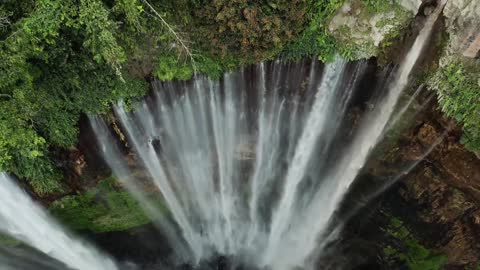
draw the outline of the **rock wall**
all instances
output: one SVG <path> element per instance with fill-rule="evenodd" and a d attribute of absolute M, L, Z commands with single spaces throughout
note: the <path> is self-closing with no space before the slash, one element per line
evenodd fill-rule
<path fill-rule="evenodd" d="M 415 14 L 417 13 L 422 3 L 422 0 L 400 0 L 399 3 L 406 9 L 414 13 Z"/>
<path fill-rule="evenodd" d="M 349 0 L 339 9 L 328 25 L 329 32 L 340 42 L 350 47 L 355 48 L 353 59 L 367 58 L 378 55 L 383 43 L 387 43 L 401 34 L 402 29 L 406 27 L 413 17 L 416 12 L 415 4 L 409 3 L 414 0 L 398 3 L 389 3 L 366 5 L 365 1 L 357 0 Z"/>
<path fill-rule="evenodd" d="M 466 50 L 476 37 L 480 35 L 480 1 L 472 0 L 449 0 L 445 8 L 444 13 L 446 20 L 447 31 L 450 37 L 448 53 L 461 53 Z"/>
<path fill-rule="evenodd" d="M 448 263 L 446 269 L 475 269 L 480 261 L 480 199 L 480 159 L 474 154 L 465 149 L 460 143 L 461 129 L 452 121 L 444 118 L 440 112 L 436 111 L 434 105 L 417 119 L 415 125 L 405 134 L 401 136 L 398 144 L 385 154 L 383 159 L 371 167 L 370 173 L 382 178 L 390 178 L 403 173 L 399 169 L 415 162 L 419 162 L 415 168 L 403 177 L 399 183 L 385 196 L 384 200 L 391 200 L 393 196 L 399 196 L 401 203 L 392 207 L 401 209 L 394 214 L 403 217 L 411 228 L 426 245 L 448 257 Z M 430 147 L 435 147 L 429 155 L 424 158 L 424 154 Z"/>

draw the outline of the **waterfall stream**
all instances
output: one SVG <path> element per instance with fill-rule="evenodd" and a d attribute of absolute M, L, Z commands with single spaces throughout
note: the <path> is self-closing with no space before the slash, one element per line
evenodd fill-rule
<path fill-rule="evenodd" d="M 72 269 L 113 270 L 117 269 L 113 261 L 106 256 L 98 252 L 91 246 L 69 235 L 60 225 L 50 218 L 44 210 L 33 202 L 27 194 L 14 184 L 13 180 L 9 178 L 6 174 L 0 172 L 0 231 L 20 240 L 72 268 Z"/>
<path fill-rule="evenodd" d="M 312 265 L 333 235 L 328 230 L 342 200 L 387 128 L 401 94 L 441 11 L 440 6 L 430 17 L 395 74 L 381 91 L 381 96 L 357 124 L 347 123 L 348 109 L 366 67 L 366 62 L 348 63 L 340 59 L 325 65 L 315 60 L 305 60 L 299 63 L 267 62 L 224 75 L 220 80 L 215 81 L 199 76 L 188 82 L 152 82 L 153 93 L 140 103 L 130 106 L 120 102 L 113 109 L 120 131 L 111 129 L 110 124 L 98 116 L 89 116 L 102 156 L 120 183 L 136 198 L 157 227 L 163 231 L 179 262 L 187 262 L 194 265 L 213 256 L 228 256 L 233 264 L 262 269 L 286 270 Z M 118 268 L 114 262 L 91 246 L 69 235 L 21 190 L 3 172 L 0 176 L 0 231 L 18 239 L 74 269 L 113 270 Z M 169 212 L 165 215 L 145 193 L 143 183 L 134 175 L 139 170 L 148 174 Z M 136 165 L 129 164 L 121 148 L 125 147 L 133 153 Z M 353 135 L 341 135 L 341 125 L 352 126 Z M 336 137 L 348 137 L 348 144 Z M 127 138 L 119 141 L 119 135 Z"/>
<path fill-rule="evenodd" d="M 333 164 L 329 157 L 332 152 L 332 143 L 356 85 L 357 77 L 365 66 L 361 62 L 348 72 L 346 62 L 338 60 L 323 67 L 315 61 L 295 65 L 276 62 L 260 64 L 252 70 L 244 70 L 227 74 L 218 83 L 198 76 L 194 82 L 181 84 L 154 82 L 154 95 L 129 112 L 121 102 L 114 111 L 138 159 L 160 191 L 173 217 L 173 222 L 165 227 L 178 227 L 194 263 L 218 253 L 235 258 L 239 263 L 275 269 L 287 269 L 304 265 L 316 249 L 343 197 L 365 163 L 372 149 L 380 141 L 397 102 L 419 57 L 440 12 L 440 8 L 429 19 L 394 76 L 383 90 L 383 96 L 364 117 L 351 140 Z M 129 167 L 111 155 L 113 135 L 98 117 L 92 117 L 91 122 L 107 161 L 116 159 L 114 172 L 118 177 L 128 175 Z M 140 189 L 134 178 L 126 177 L 123 181 L 131 189 Z M 312 188 L 299 196 L 302 184 Z M 254 81 L 249 81 L 245 75 L 252 72 Z M 317 184 L 307 184 L 314 177 Z"/>

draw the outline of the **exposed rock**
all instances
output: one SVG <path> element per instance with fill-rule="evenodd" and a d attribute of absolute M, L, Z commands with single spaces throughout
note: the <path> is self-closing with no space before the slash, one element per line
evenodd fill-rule
<path fill-rule="evenodd" d="M 475 39 L 472 36 L 472 41 L 469 46 L 464 52 L 463 55 L 466 57 L 472 58 L 476 58 L 480 56 L 480 34 L 478 34 Z"/>
<path fill-rule="evenodd" d="M 438 140 L 439 136 L 436 131 L 434 127 L 427 123 L 425 123 L 420 129 L 417 135 L 418 140 L 422 143 L 423 146 L 429 146 L 427 147 L 434 145 L 437 140 Z"/>
<path fill-rule="evenodd" d="M 416 2 L 415 0 L 407 1 L 404 4 L 409 8 L 405 8 L 399 4 L 394 4 L 393 8 L 383 12 L 373 12 L 366 7 L 362 1 L 358 0 L 351 0 L 344 3 L 330 22 L 328 29 L 337 39 L 350 46 L 355 47 L 355 57 L 360 58 L 367 58 L 376 54 L 380 44 L 390 35 L 403 27 L 415 14 L 409 11 L 416 10 L 410 2 Z"/>
<path fill-rule="evenodd" d="M 447 32 L 449 33 L 450 38 L 449 53 L 462 53 L 469 48 L 473 41 L 470 37 L 475 37 L 480 34 L 478 27 L 480 24 L 480 2 L 473 0 L 455 0 L 453 1 L 449 1 L 445 7 L 444 12 L 446 19 Z"/>
<path fill-rule="evenodd" d="M 401 0 L 399 3 L 406 9 L 410 11 L 415 14 L 417 13 L 422 3 L 422 0 Z"/>
<path fill-rule="evenodd" d="M 238 144 L 235 150 L 235 155 L 237 159 L 242 160 L 253 160 L 255 157 L 255 145 L 253 144 L 246 143 L 244 144 Z"/>
<path fill-rule="evenodd" d="M 480 260 L 480 246 L 474 239 L 480 239 L 480 160 L 472 153 L 466 150 L 459 142 L 461 131 L 458 127 L 452 130 L 450 121 L 444 120 L 440 114 L 434 112 L 422 115 L 419 119 L 420 123 L 402 139 L 400 145 L 396 147 L 396 154 L 388 154 L 381 164 L 386 167 L 397 168 L 396 175 L 400 165 L 422 158 L 426 150 L 437 143 L 444 136 L 443 140 L 433 150 L 413 171 L 403 178 L 401 188 L 397 190 L 407 207 L 413 211 L 419 224 L 417 224 L 419 231 L 429 228 L 436 228 L 433 239 L 428 239 L 432 247 L 438 251 L 448 256 L 448 269 L 458 269 L 454 267 L 475 267 Z M 371 172 L 380 173 L 389 173 L 388 169 L 377 169 Z M 446 129 L 451 130 L 445 134 Z M 424 233 L 419 232 L 420 236 Z"/>

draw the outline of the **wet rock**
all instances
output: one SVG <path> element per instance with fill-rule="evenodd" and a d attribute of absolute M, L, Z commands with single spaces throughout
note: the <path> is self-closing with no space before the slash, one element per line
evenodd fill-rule
<path fill-rule="evenodd" d="M 425 122 L 419 130 L 417 136 L 418 139 L 422 145 L 429 147 L 435 144 L 439 137 L 439 135 L 436 130 L 433 126 Z"/>
<path fill-rule="evenodd" d="M 477 156 L 464 148 L 460 143 L 461 127 L 452 126 L 452 122 L 444 118 L 432 108 L 430 112 L 420 115 L 417 121 L 417 126 L 405 131 L 394 149 L 399 149 L 391 153 L 384 154 L 382 162 L 376 164 L 375 171 L 380 178 L 386 175 L 397 175 L 404 172 L 400 171 L 403 164 L 420 163 L 402 179 L 397 189 L 390 191 L 398 194 L 401 199 L 403 208 L 408 208 L 410 213 L 406 212 L 398 214 L 410 219 L 410 226 L 419 237 L 423 237 L 424 244 L 448 256 L 448 261 L 446 269 L 469 269 L 476 266 L 480 259 L 480 246 L 477 241 L 480 237 L 480 161 Z M 436 144 L 436 146 L 430 154 L 425 157 L 425 152 Z M 387 200 L 392 198 L 387 195 Z"/>
<path fill-rule="evenodd" d="M 475 225 L 479 225 L 480 227 L 480 210 L 476 210 L 473 214 L 472 212 L 472 220 Z"/>
<path fill-rule="evenodd" d="M 431 226 L 443 228 L 444 232 L 438 239 L 432 239 L 438 250 L 448 256 L 450 265 L 465 266 L 474 264 L 480 257 L 480 248 L 472 243 L 474 243 L 473 239 L 478 239 L 478 222 L 480 222 L 480 217 L 477 212 L 478 204 L 473 200 L 468 197 L 468 195 L 446 183 L 444 179 L 448 177 L 427 167 L 404 180 L 405 186 L 400 192 L 402 197 L 411 205 L 416 205 L 413 209 L 418 209 L 416 214 L 423 224 L 429 224 L 419 226 Z"/>
<path fill-rule="evenodd" d="M 475 239 L 478 239 L 478 235 L 470 225 L 460 221 L 456 221 L 447 233 L 446 238 L 450 238 L 450 240 L 447 244 L 440 248 L 441 251 L 448 255 L 450 262 L 455 262 L 456 265 L 460 265 L 469 266 L 475 267 L 479 259 L 480 254 L 478 245 L 476 243 Z"/>

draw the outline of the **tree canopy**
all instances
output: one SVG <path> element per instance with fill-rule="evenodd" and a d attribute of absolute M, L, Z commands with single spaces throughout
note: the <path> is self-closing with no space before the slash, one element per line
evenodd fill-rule
<path fill-rule="evenodd" d="M 107 113 L 111 104 L 120 99 L 133 99 L 144 95 L 148 90 L 147 77 L 153 76 L 165 80 L 191 78 L 195 69 L 214 77 L 219 76 L 226 69 L 274 57 L 310 21 L 308 13 L 314 5 L 312 0 L 288 1 L 282 1 L 162 0 L 4 0 L 0 5 L 0 120 L 0 171 L 7 171 L 29 181 L 39 194 L 61 190 L 62 175 L 52 154 L 53 149 L 75 147 L 78 136 L 78 121 L 83 113 Z"/>
<path fill-rule="evenodd" d="M 218 78 L 224 71 L 243 65 L 271 59 L 281 55 L 288 59 L 316 56 L 325 61 L 331 60 L 338 53 L 347 58 L 351 57 L 353 48 L 340 43 L 328 32 L 327 25 L 329 20 L 342 5 L 344 0 L 278 0 L 274 1 L 226 0 L 3 0 L 0 4 L 0 111 L 0 171 L 7 171 L 29 181 L 39 195 L 61 190 L 63 176 L 53 154 L 56 149 L 68 149 L 76 146 L 79 133 L 78 123 L 82 114 L 108 113 L 112 104 L 121 99 L 131 101 L 146 94 L 148 90 L 148 78 L 155 77 L 162 80 L 190 79 L 196 71 Z M 380 0 L 361 0 L 372 10 L 381 9 Z M 469 131 L 475 128 L 475 124 L 468 124 Z"/>

